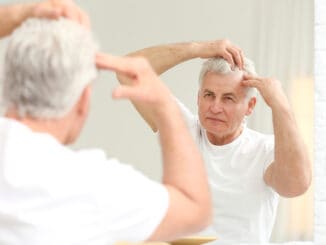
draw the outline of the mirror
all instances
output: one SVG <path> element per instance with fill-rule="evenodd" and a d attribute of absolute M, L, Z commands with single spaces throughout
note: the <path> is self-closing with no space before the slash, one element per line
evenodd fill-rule
<path fill-rule="evenodd" d="M 247 56 L 255 62 L 257 72 L 263 76 L 275 77 L 282 81 L 283 86 L 293 106 L 301 132 L 312 155 L 313 134 L 313 2 L 292 0 L 288 1 L 249 0 L 239 1 L 234 0 L 178 1 L 140 1 L 125 0 L 112 3 L 104 1 L 94 2 L 78 1 L 90 13 L 93 27 L 103 50 L 110 53 L 119 55 L 153 45 L 194 40 L 209 40 L 227 38 L 241 47 Z M 118 84 L 114 76 L 105 74 L 95 84 L 93 111 L 83 134 L 76 146 L 98 146 L 106 149 L 109 156 L 117 156 L 124 161 L 130 163 L 154 179 L 160 179 L 161 169 L 159 165 L 160 155 L 155 136 L 128 102 L 115 102 L 110 99 L 110 90 Z M 297 198 L 281 200 L 271 242 L 283 242 L 293 240 L 312 240 L 313 226 L 313 193 L 311 188 L 305 195 Z M 191 111 L 196 112 L 197 79 L 202 60 L 196 59 L 177 66 L 161 76 L 174 93 Z M 272 133 L 271 111 L 260 97 L 254 113 L 249 120 L 248 126 L 263 133 Z M 115 125 L 110 128 L 105 125 Z"/>
<path fill-rule="evenodd" d="M 238 1 L 234 0 L 178 1 L 140 1 L 124 0 L 113 2 L 99 1 L 95 2 L 77 1 L 90 14 L 93 27 L 102 49 L 113 54 L 120 55 L 149 46 L 160 44 L 194 40 L 209 40 L 227 38 L 241 47 L 247 56 L 253 60 L 260 75 L 274 77 L 282 81 L 283 86 L 292 104 L 301 132 L 312 154 L 313 106 L 313 2 L 292 0 L 288 1 L 250 0 Z M 160 153 L 155 136 L 128 102 L 111 101 L 110 91 L 118 84 L 113 74 L 103 74 L 94 85 L 95 87 L 92 112 L 83 134 L 75 147 L 96 146 L 106 149 L 109 156 L 114 156 L 136 167 L 152 178 L 160 179 L 161 170 L 159 165 Z M 311 188 L 305 195 L 297 198 L 281 200 L 271 242 L 283 242 L 293 240 L 312 240 L 313 226 L 313 194 Z M 191 111 L 196 112 L 197 79 L 202 60 L 197 59 L 181 64 L 161 76 L 174 93 Z M 260 97 L 255 110 L 247 125 L 252 128 L 263 133 L 272 133 L 271 111 Z"/>
<path fill-rule="evenodd" d="M 284 1 L 280 0 L 246 0 L 238 1 L 234 0 L 176 1 L 135 1 L 131 0 L 111 1 L 79 1 L 77 3 L 90 14 L 92 25 L 102 50 L 111 54 L 120 55 L 149 46 L 160 44 L 194 40 L 210 40 L 227 38 L 241 47 L 247 56 L 255 62 L 257 72 L 262 76 L 275 77 L 281 81 L 293 107 L 302 134 L 312 156 L 313 132 L 313 1 L 297 0 Z M 132 164 L 151 178 L 159 180 L 161 175 L 160 152 L 156 137 L 134 109 L 129 102 L 116 102 L 111 99 L 111 91 L 118 83 L 114 74 L 102 74 L 94 84 L 93 102 L 89 120 L 79 140 L 73 147 L 97 147 L 105 149 L 108 156 L 116 157 L 127 163 Z M 313 228 L 313 187 L 304 195 L 297 198 L 281 200 L 271 242 L 283 242 L 293 240 L 312 240 Z M 198 74 L 202 60 L 196 59 L 179 65 L 162 76 L 175 95 L 194 113 L 197 109 L 196 102 Z M 249 127 L 263 133 L 272 133 L 271 112 L 261 97 L 248 123 Z"/>

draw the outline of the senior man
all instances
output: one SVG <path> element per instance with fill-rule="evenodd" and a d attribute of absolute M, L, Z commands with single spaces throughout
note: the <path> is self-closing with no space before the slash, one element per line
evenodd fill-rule
<path fill-rule="evenodd" d="M 275 218 L 279 195 L 286 197 L 293 197 L 303 194 L 309 187 L 311 180 L 311 165 L 307 150 L 301 137 L 289 103 L 278 80 L 258 77 L 256 73 L 252 62 L 244 57 L 241 50 L 227 40 L 170 44 L 146 48 L 129 54 L 129 56 L 141 56 L 146 58 L 159 75 L 182 62 L 195 58 L 209 58 L 203 65 L 200 74 L 198 96 L 197 95 L 198 115 L 194 115 L 179 101 L 179 105 L 195 140 L 204 157 L 213 200 L 214 215 L 212 227 L 220 242 L 267 242 L 270 237 Z M 256 94 L 258 90 L 272 111 L 274 135 L 265 135 L 248 128 L 245 123 L 245 118 L 253 112 L 256 102 Z M 152 114 L 146 106 L 135 103 L 137 109 L 155 132 L 157 127 Z M 128 84 L 130 79 L 120 74 L 117 79 L 123 84 Z"/>
<path fill-rule="evenodd" d="M 4 72 L 2 82 L 2 100 L 6 113 L 0 120 L 0 244 L 112 244 L 118 241 L 169 240 L 197 231 L 208 225 L 211 219 L 211 200 L 205 170 L 201 156 L 189 132 L 178 107 L 169 91 L 144 59 L 138 58 L 121 58 L 105 55 L 106 68 L 125 75 L 132 80 L 132 86 L 121 86 L 112 93 L 115 99 L 126 98 L 145 106 L 151 111 L 155 124 L 158 128 L 163 160 L 163 182 L 159 183 L 153 181 L 131 167 L 114 158 L 107 158 L 102 150 L 97 149 L 71 150 L 67 146 L 78 138 L 88 114 L 92 88 L 91 83 L 96 77 L 97 73 L 95 58 L 97 49 L 90 32 L 76 23 L 66 19 L 60 18 L 56 20 L 40 19 L 29 19 L 22 24 L 11 25 L 4 33 L 10 33 L 15 26 L 19 26 L 9 38 L 4 63 Z"/>

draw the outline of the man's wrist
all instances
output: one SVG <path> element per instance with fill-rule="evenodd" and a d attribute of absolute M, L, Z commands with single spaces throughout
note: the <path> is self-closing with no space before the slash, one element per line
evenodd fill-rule
<path fill-rule="evenodd" d="M 179 108 L 176 102 L 172 97 L 171 100 L 168 101 L 163 104 L 156 109 L 155 112 L 156 124 L 158 128 L 165 127 L 166 125 L 173 124 L 178 120 L 178 117 L 182 118 L 182 116 Z"/>

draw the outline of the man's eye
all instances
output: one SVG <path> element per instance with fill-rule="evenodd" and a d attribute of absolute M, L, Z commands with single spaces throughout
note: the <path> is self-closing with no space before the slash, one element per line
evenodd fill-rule
<path fill-rule="evenodd" d="M 206 94 L 204 94 L 204 97 L 211 97 L 213 95 L 209 93 Z"/>

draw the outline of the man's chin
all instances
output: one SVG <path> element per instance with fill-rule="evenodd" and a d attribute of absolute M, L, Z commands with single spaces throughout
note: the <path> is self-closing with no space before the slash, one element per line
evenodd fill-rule
<path fill-rule="evenodd" d="M 217 136 L 221 136 L 221 137 L 227 133 L 227 127 L 226 129 L 225 125 L 220 125 L 220 124 L 218 125 L 209 125 L 205 128 L 206 130 L 207 131 Z"/>

